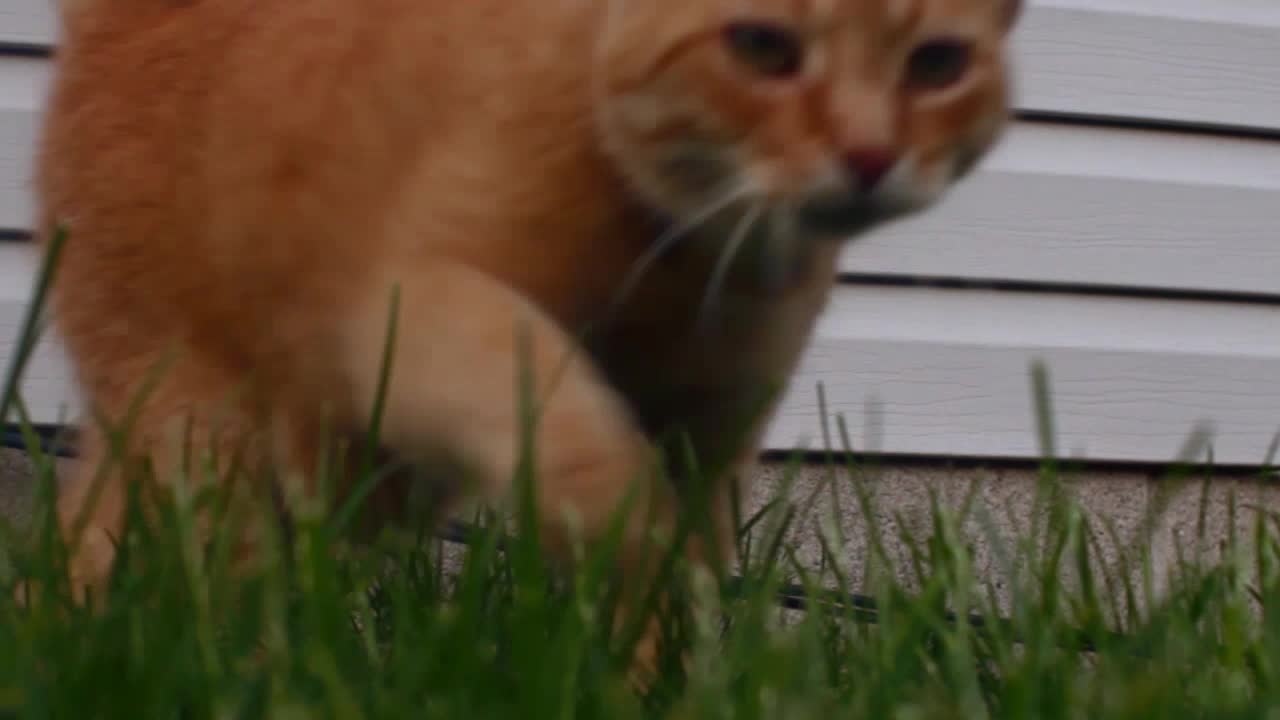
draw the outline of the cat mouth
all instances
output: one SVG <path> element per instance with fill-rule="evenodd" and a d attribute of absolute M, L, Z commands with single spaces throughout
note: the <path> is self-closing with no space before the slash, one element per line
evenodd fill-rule
<path fill-rule="evenodd" d="M 847 239 L 898 215 L 900 210 L 889 203 L 871 196 L 856 194 L 836 194 L 832 193 L 813 197 L 799 204 L 794 211 L 796 219 L 803 229 L 811 234 L 842 239 Z"/>

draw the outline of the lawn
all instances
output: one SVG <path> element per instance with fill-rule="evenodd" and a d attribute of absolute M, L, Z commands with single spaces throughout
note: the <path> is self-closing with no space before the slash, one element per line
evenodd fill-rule
<path fill-rule="evenodd" d="M 798 507 L 779 502 L 760 515 L 743 541 L 744 572 L 720 586 L 675 567 L 669 583 L 703 599 L 696 611 L 672 613 L 672 640 L 690 653 L 687 669 L 671 663 L 646 693 L 629 687 L 609 612 L 608 545 L 588 554 L 579 572 L 558 577 L 541 564 L 534 536 L 490 520 L 461 527 L 456 547 L 421 531 L 387 532 L 371 544 L 353 545 L 322 513 L 300 519 L 292 543 L 277 543 L 248 574 L 230 575 L 223 542 L 200 543 L 194 531 L 196 514 L 218 507 L 219 492 L 175 492 L 154 515 L 136 514 L 121 542 L 122 560 L 112 586 L 92 612 L 71 605 L 60 577 L 62 542 L 44 515 L 20 536 L 7 538 L 0 586 L 0 714 L 15 717 L 277 717 L 782 718 L 786 717 L 1021 718 L 1259 717 L 1280 704 L 1280 624 L 1267 610 L 1280 598 L 1276 517 L 1260 516 L 1253 535 L 1220 545 L 1197 560 L 1191 547 L 1169 593 L 1155 598 L 1094 563 L 1099 532 L 1045 474 L 1046 520 L 1035 543 L 1028 537 L 1007 547 L 1016 582 L 1008 615 L 999 618 L 994 593 L 976 577 L 961 522 L 968 509 L 935 506 L 931 533 L 906 541 L 914 566 L 909 590 L 879 549 L 864 578 L 844 578 L 836 561 L 814 568 L 794 564 L 783 536 Z M 9 599 L 18 578 L 36 578 L 47 590 L 22 608 Z M 855 472 L 842 474 L 856 501 L 867 500 Z M 818 586 L 863 593 L 848 602 Z M 782 610 L 780 594 L 793 606 L 807 595 L 806 611 Z"/>
<path fill-rule="evenodd" d="M 787 530 L 808 512 L 808 499 L 789 493 L 742 522 L 738 573 L 719 584 L 676 563 L 662 583 L 699 603 L 678 605 L 665 619 L 673 647 L 687 650 L 688 664 L 668 663 L 643 692 L 630 686 L 623 661 L 628 634 L 614 632 L 610 543 L 591 545 L 573 573 L 553 573 L 541 560 L 533 515 L 517 511 L 509 523 L 478 513 L 446 543 L 424 527 L 387 530 L 368 543 L 352 543 L 342 508 L 299 514 L 290 539 L 270 533 L 257 563 L 241 574 L 230 572 L 226 493 L 203 479 L 216 458 L 193 463 L 191 473 L 167 479 L 172 492 L 152 497 L 152 513 L 130 512 L 112 584 L 88 609 L 71 603 L 64 576 L 65 541 L 51 521 L 53 460 L 28 433 L 39 477 L 34 526 L 8 530 L 0 545 L 0 717 L 29 718 L 642 718 L 1017 718 L 1280 717 L 1280 620 L 1271 611 L 1280 599 L 1280 516 L 1250 509 L 1249 533 L 1222 538 L 1197 537 L 1185 545 L 1164 593 L 1155 596 L 1149 541 L 1132 543 L 1119 569 L 1099 563 L 1099 541 L 1111 532 L 1107 523 L 1087 516 L 1062 489 L 1062 469 L 1045 461 L 1035 520 L 1025 538 L 985 538 L 1001 558 L 1009 584 L 1004 602 L 975 570 L 968 527 L 985 525 L 979 503 L 934 504 L 929 531 L 892 538 L 908 549 L 905 569 L 883 543 L 871 542 L 858 577 L 848 577 L 838 529 L 824 534 L 825 555 L 817 565 L 796 561 Z M 873 531 L 880 513 L 859 464 L 837 460 L 828 488 L 858 509 Z M 14 587 L 34 580 L 42 591 L 16 604 Z M 1197 481 L 1191 468 L 1175 467 L 1167 485 Z M 1051 415 L 1045 403 L 1040 421 L 1051 458 Z M 1 415 L 7 411 L 20 361 L 10 371 Z M 195 529 L 207 519 L 214 529 L 207 543 Z"/>

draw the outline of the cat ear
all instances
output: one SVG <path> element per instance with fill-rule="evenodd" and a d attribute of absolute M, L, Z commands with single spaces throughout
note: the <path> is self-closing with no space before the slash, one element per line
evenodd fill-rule
<path fill-rule="evenodd" d="M 1025 4 L 1024 0 L 998 0 L 1000 7 L 1000 17 L 1003 29 L 1007 31 L 1011 29 L 1018 21 L 1022 13 Z"/>

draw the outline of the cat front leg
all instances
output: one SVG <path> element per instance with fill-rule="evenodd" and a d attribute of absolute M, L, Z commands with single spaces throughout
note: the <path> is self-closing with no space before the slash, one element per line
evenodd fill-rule
<path fill-rule="evenodd" d="M 619 548 L 625 617 L 650 587 L 663 554 L 654 547 L 651 530 L 673 537 L 678 509 L 672 490 L 656 476 L 658 454 L 631 417 L 622 399 L 607 385 L 589 357 L 552 320 L 515 291 L 483 273 L 462 265 L 440 262 L 380 276 L 346 320 L 343 360 L 354 389 L 354 408 L 373 408 L 385 357 L 391 360 L 379 441 L 393 452 L 410 460 L 417 454 L 447 451 L 474 474 L 479 495 L 490 501 L 509 500 L 521 450 L 521 361 L 527 362 L 527 384 L 537 411 L 531 441 L 537 505 L 544 547 L 561 560 L 570 561 L 575 534 L 589 547 L 606 533 L 618 510 L 633 490 Z M 652 624 L 637 650 L 636 661 L 648 667 L 655 659 L 657 627 Z M 399 288 L 395 335 L 389 355 L 385 351 L 393 287 Z M 691 558 L 700 557 L 697 542 L 686 543 Z"/>

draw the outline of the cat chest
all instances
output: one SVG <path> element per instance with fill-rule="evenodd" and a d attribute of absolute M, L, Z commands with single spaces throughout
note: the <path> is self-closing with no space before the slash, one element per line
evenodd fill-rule
<path fill-rule="evenodd" d="M 730 445 L 732 435 L 755 425 L 784 387 L 806 345 L 820 307 L 820 293 L 806 293 L 783 297 L 742 299 L 720 306 L 717 316 L 700 316 L 696 305 L 674 303 L 662 305 L 662 312 L 633 313 L 608 327 L 587 345 L 611 384 L 625 398 L 648 433 L 658 435 L 681 429 L 690 433 L 697 446 Z"/>

